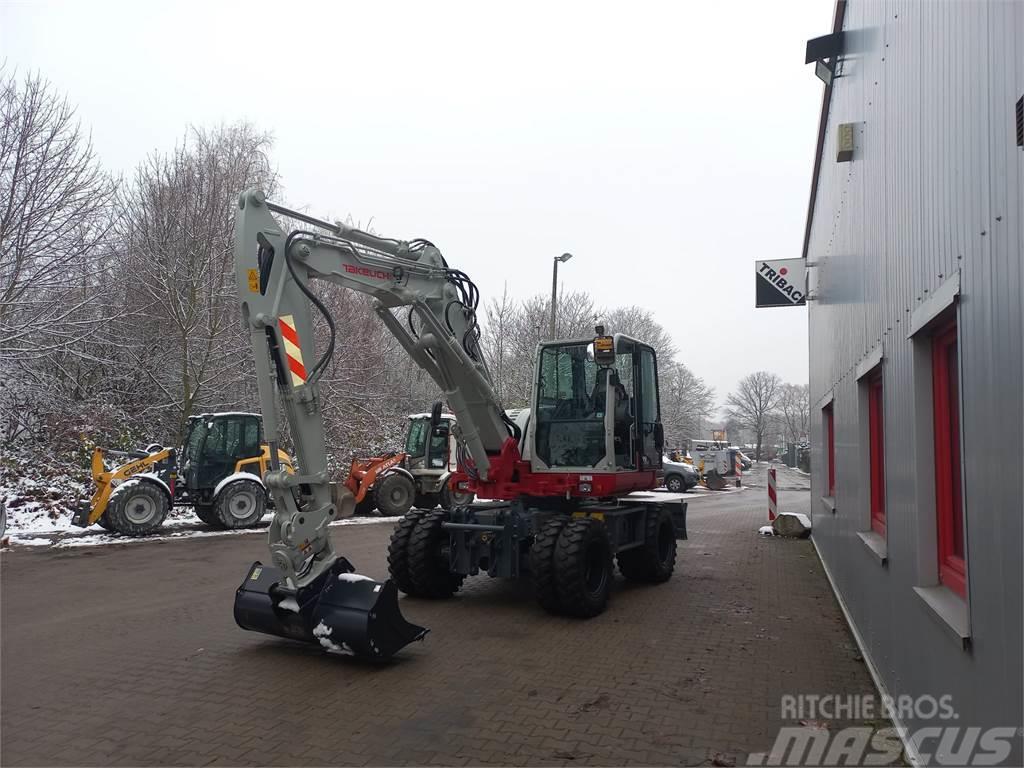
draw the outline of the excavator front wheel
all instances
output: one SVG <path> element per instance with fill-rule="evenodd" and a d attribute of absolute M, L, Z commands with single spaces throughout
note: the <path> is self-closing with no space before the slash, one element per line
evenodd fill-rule
<path fill-rule="evenodd" d="M 556 586 L 554 558 L 559 537 L 569 518 L 565 516 L 557 516 L 547 520 L 536 534 L 530 550 L 530 565 L 532 584 L 537 601 L 547 612 L 560 613 L 561 605 Z"/>
<path fill-rule="evenodd" d="M 451 571 L 449 564 L 449 555 L 450 535 L 443 525 L 449 514 L 441 510 L 427 513 L 418 519 L 410 535 L 407 548 L 409 574 L 412 590 L 409 594 L 419 597 L 434 598 L 449 598 L 461 588 L 465 576 Z"/>
<path fill-rule="evenodd" d="M 419 521 L 427 512 L 423 510 L 415 509 L 406 514 L 396 525 L 390 539 L 387 558 L 390 578 L 399 590 L 407 594 L 414 594 L 414 589 L 409 572 L 408 549 L 410 536 Z"/>
<path fill-rule="evenodd" d="M 560 532 L 555 552 L 554 569 L 556 588 L 560 604 L 560 613 L 581 618 L 597 616 L 605 610 L 610 595 L 613 578 L 612 554 L 608 532 L 603 522 L 593 518 L 579 518 L 571 521 Z"/>

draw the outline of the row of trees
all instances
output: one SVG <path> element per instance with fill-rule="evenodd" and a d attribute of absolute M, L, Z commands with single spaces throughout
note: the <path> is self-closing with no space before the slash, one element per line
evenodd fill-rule
<path fill-rule="evenodd" d="M 728 423 L 748 432 L 753 436 L 755 444 L 755 459 L 760 460 L 765 439 L 771 436 L 782 435 L 787 443 L 798 443 L 807 439 L 809 418 L 809 401 L 807 385 L 785 384 L 778 375 L 767 371 L 757 371 L 746 376 L 739 383 L 736 390 L 728 395 L 725 409 Z"/>
<path fill-rule="evenodd" d="M 39 445 L 64 456 L 91 441 L 121 446 L 152 441 L 177 443 L 190 415 L 213 410 L 251 409 L 257 404 L 250 347 L 239 313 L 232 258 L 234 201 L 239 190 L 259 185 L 273 197 L 281 185 L 270 158 L 271 136 L 246 123 L 189 131 L 173 151 L 152 153 L 126 178 L 114 178 L 103 168 L 72 107 L 38 76 L 17 77 L 0 69 L 0 441 L 8 445 Z M 373 313 L 369 298 L 326 284 L 318 289 L 337 322 L 338 348 L 322 379 L 329 444 L 340 463 L 348 453 L 398 448 L 407 412 L 424 410 L 439 395 L 430 379 L 412 363 Z M 613 328 L 649 340 L 659 351 L 664 422 L 670 442 L 693 435 L 714 406 L 712 389 L 678 360 L 670 335 L 642 307 L 596 307 L 588 294 L 567 292 L 558 300 L 557 336 L 588 335 L 599 315 Z M 551 300 L 545 295 L 516 299 L 507 292 L 482 307 L 485 354 L 505 407 L 524 406 L 529 400 L 535 346 L 548 327 Z"/>

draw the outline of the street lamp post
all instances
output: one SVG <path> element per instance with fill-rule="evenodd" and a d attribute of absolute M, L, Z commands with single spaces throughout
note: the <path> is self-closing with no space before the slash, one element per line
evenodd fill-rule
<path fill-rule="evenodd" d="M 556 316 L 557 294 L 557 283 L 558 265 L 567 261 L 572 258 L 572 253 L 564 253 L 560 256 L 554 257 L 553 262 L 553 276 L 550 327 L 550 338 L 554 340 L 556 331 Z"/>

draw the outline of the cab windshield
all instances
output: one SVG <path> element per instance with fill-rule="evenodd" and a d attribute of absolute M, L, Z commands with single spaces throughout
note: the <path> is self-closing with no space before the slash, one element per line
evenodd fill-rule
<path fill-rule="evenodd" d="M 601 371 L 588 352 L 588 344 L 574 344 L 542 348 L 539 372 L 537 410 L 536 447 L 538 455 L 549 467 L 593 467 L 605 456 L 604 428 L 607 384 L 607 370 Z"/>

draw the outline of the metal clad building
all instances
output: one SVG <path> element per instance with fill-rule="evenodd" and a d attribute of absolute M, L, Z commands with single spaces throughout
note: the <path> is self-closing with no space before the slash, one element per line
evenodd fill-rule
<path fill-rule="evenodd" d="M 878 681 L 891 696 L 951 695 L 959 726 L 1021 726 L 1024 637 L 1022 630 L 1022 519 L 1024 515 L 1024 321 L 1021 308 L 1024 295 L 1024 148 L 1018 146 L 1018 101 L 1024 94 L 1024 1 L 970 0 L 935 2 L 839 1 L 835 30 L 843 33 L 834 80 L 826 86 L 805 245 L 812 301 L 809 310 L 813 538 Z M 897 723 L 910 731 L 943 723 L 910 713 Z M 1019 730 L 1007 764 L 1024 765 Z M 846 124 L 852 125 L 852 155 L 843 133 Z M 936 743 L 927 743 L 919 751 L 934 754 Z M 960 466 L 959 475 L 938 468 Z"/>

